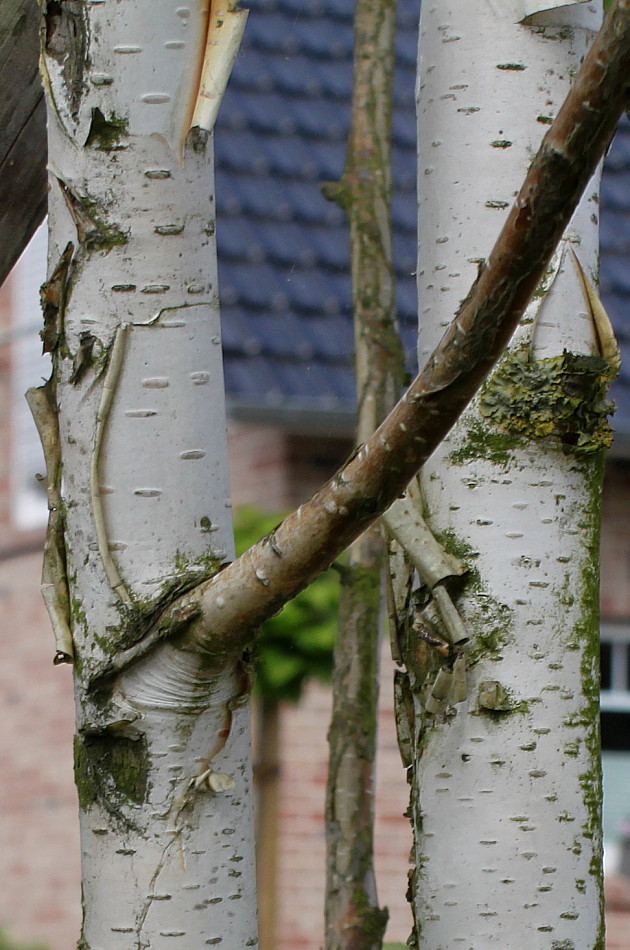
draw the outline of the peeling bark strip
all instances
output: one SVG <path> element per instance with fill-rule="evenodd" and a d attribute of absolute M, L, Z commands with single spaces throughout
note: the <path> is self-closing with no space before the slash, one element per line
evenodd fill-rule
<path fill-rule="evenodd" d="M 87 63 L 88 38 L 87 33 L 88 29 L 84 3 L 80 0 L 46 0 L 44 11 L 44 52 L 58 65 L 62 79 L 62 85 L 65 101 L 64 105 L 72 116 L 76 119 L 85 89 L 85 72 Z"/>
<path fill-rule="evenodd" d="M 235 0 L 213 0 L 210 5 L 207 40 L 197 97 L 191 121 L 191 128 L 211 132 L 214 127 L 222 99 L 240 46 L 249 11 L 237 9 Z"/>
<path fill-rule="evenodd" d="M 48 508 L 49 512 L 44 551 L 41 586 L 42 595 L 53 629 L 56 650 L 53 661 L 55 665 L 72 662 L 74 651 L 70 627 L 70 602 L 67 578 L 63 512 L 60 487 L 61 479 L 61 457 L 58 420 L 53 381 L 49 380 L 41 387 L 29 389 L 25 395 L 41 440 L 46 466 L 46 481 Z"/>
<path fill-rule="evenodd" d="M 196 590 L 190 599 L 201 600 L 203 617 L 191 627 L 190 636 L 198 645 L 214 649 L 221 640 L 227 645 L 249 640 L 252 630 L 305 586 L 393 502 L 446 434 L 491 369 L 511 335 L 541 277 L 587 183 L 609 143 L 630 95 L 630 0 L 617 0 L 597 37 L 564 104 L 545 137 L 491 255 L 437 349 L 387 420 L 320 491 L 291 515 L 274 532 Z M 112 667 L 123 665 L 150 648 L 151 638 L 135 650 L 117 657 Z"/>
<path fill-rule="evenodd" d="M 373 863 L 373 842 L 376 736 L 383 546 L 378 528 L 374 526 L 351 545 L 342 573 L 338 634 L 335 645 L 332 719 L 329 734 L 329 768 L 326 797 L 327 876 L 325 913 L 327 950 L 380 950 L 389 913 L 379 907 Z M 346 211 L 349 216 L 355 339 L 355 372 L 358 395 L 357 443 L 368 439 L 394 404 L 402 382 L 404 358 L 396 327 L 395 296 L 391 226 L 391 126 L 395 28 L 395 0 L 359 0 L 355 8 L 353 96 L 351 126 L 342 181 L 326 187 L 328 192 Z"/>

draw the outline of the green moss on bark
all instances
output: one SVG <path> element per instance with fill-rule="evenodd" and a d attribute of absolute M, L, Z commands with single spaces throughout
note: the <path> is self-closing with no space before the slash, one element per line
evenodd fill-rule
<path fill-rule="evenodd" d="M 86 142 L 86 147 L 107 151 L 121 149 L 121 139 L 128 134 L 128 119 L 112 113 L 107 117 L 97 108 L 93 108 L 90 128 Z"/>
<path fill-rule="evenodd" d="M 74 741 L 74 766 L 75 780 L 81 809 L 86 810 L 99 801 L 108 812 L 130 804 L 142 804 L 146 800 L 150 764 L 146 737 L 131 738 L 110 732 L 77 736 Z"/>

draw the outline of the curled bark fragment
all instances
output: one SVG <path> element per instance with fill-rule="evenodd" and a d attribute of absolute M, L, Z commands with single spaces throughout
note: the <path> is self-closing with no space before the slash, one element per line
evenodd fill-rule
<path fill-rule="evenodd" d="M 57 264 L 50 278 L 41 286 L 40 297 L 43 314 L 44 327 L 40 334 L 42 339 L 44 353 L 54 353 L 63 340 L 65 307 L 69 288 L 70 270 L 75 248 L 72 243 L 68 243 Z"/>
<path fill-rule="evenodd" d="M 576 253 L 571 249 L 572 257 L 581 282 L 586 302 L 593 321 L 595 332 L 600 354 L 610 366 L 611 373 L 618 374 L 621 364 L 621 356 L 612 325 L 600 298 L 596 290 L 582 266 Z"/>
<path fill-rule="evenodd" d="M 41 586 L 42 596 L 52 624 L 56 649 L 53 661 L 55 665 L 72 662 L 74 651 L 70 626 L 70 602 L 66 572 L 66 556 L 60 488 L 61 464 L 58 419 L 53 390 L 53 383 L 50 379 L 43 386 L 29 389 L 25 395 L 41 440 L 46 466 L 47 495 L 49 515 L 44 550 Z"/>
<path fill-rule="evenodd" d="M 388 532 L 401 547 L 431 593 L 432 600 L 421 613 L 429 626 L 436 629 L 438 635 L 443 636 L 452 644 L 461 644 L 469 639 L 463 622 L 444 583 L 449 578 L 463 575 L 468 570 L 458 559 L 444 549 L 433 535 L 422 515 L 423 504 L 418 481 L 414 479 L 403 496 L 396 501 L 381 518 Z M 441 622 L 436 625 L 430 615 L 431 607 L 436 607 Z M 400 566 L 394 567 L 400 586 L 402 573 Z M 402 602 L 397 607 L 399 617 L 404 606 Z M 395 610 L 393 598 L 390 594 L 390 604 Z M 389 583 L 391 589 L 392 573 L 390 568 Z M 397 627 L 400 621 L 394 619 L 393 626 Z M 402 601 L 400 592 L 397 600 Z M 407 579 L 407 589 L 411 582 Z"/>
<path fill-rule="evenodd" d="M 467 569 L 458 559 L 446 551 L 434 537 L 422 514 L 422 501 L 417 480 L 414 479 L 402 497 L 396 500 L 390 508 L 383 514 L 382 519 L 389 533 L 395 538 L 405 551 L 417 570 L 423 582 L 432 590 L 437 584 L 449 577 L 463 575 Z"/>

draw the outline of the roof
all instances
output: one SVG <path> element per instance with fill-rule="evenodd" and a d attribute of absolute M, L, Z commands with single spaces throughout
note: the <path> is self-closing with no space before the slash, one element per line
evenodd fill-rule
<path fill-rule="evenodd" d="M 612 423 L 619 435 L 630 440 L 630 172 L 630 121 L 624 116 L 606 159 L 602 181 L 601 199 L 600 246 L 600 294 L 612 322 L 621 352 L 622 362 L 620 373 L 611 388 L 611 395 L 618 407 Z"/>
<path fill-rule="evenodd" d="M 345 213 L 322 196 L 319 183 L 340 178 L 343 169 L 350 112 L 354 6 L 347 0 L 247 0 L 250 13 L 242 50 L 236 63 L 219 116 L 216 133 L 217 231 L 226 387 L 231 410 L 290 416 L 313 423 L 326 410 L 326 427 L 351 432 L 355 406 L 355 389 L 352 368 L 353 338 L 348 236 Z M 410 363 L 415 359 L 416 295 L 414 283 L 416 235 L 414 94 L 418 4 L 407 0 L 400 7 L 393 126 L 393 209 L 399 321 Z"/>
<path fill-rule="evenodd" d="M 353 8 L 349 0 L 247 0 L 250 13 L 241 54 L 237 60 L 219 116 L 216 134 L 217 230 L 226 384 L 231 414 L 290 421 L 302 429 L 320 425 L 350 433 L 356 404 L 352 368 L 353 336 L 347 223 L 343 211 L 323 198 L 319 183 L 341 177 L 350 115 L 353 31 Z M 414 95 L 419 0 L 399 0 L 393 126 L 393 220 L 398 319 L 411 371 L 415 368 L 416 294 L 415 104 Z M 615 425 L 630 435 L 630 329 L 622 318 L 630 300 L 630 122 L 624 120 L 608 157 L 602 192 L 602 294 L 618 334 L 626 366 L 613 391 L 619 407 Z"/>

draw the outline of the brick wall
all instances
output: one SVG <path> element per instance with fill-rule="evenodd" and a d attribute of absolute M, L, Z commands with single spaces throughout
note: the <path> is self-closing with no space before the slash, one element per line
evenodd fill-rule
<path fill-rule="evenodd" d="M 0 561 L 0 607 L 3 661 L 0 665 L 0 852 L 2 859 L 0 882 L 0 926 L 23 940 L 39 939 L 55 950 L 71 950 L 78 936 L 80 905 L 77 807 L 72 775 L 73 700 L 71 667 L 52 665 L 54 646 L 49 623 L 38 592 L 42 555 L 33 554 Z"/>

